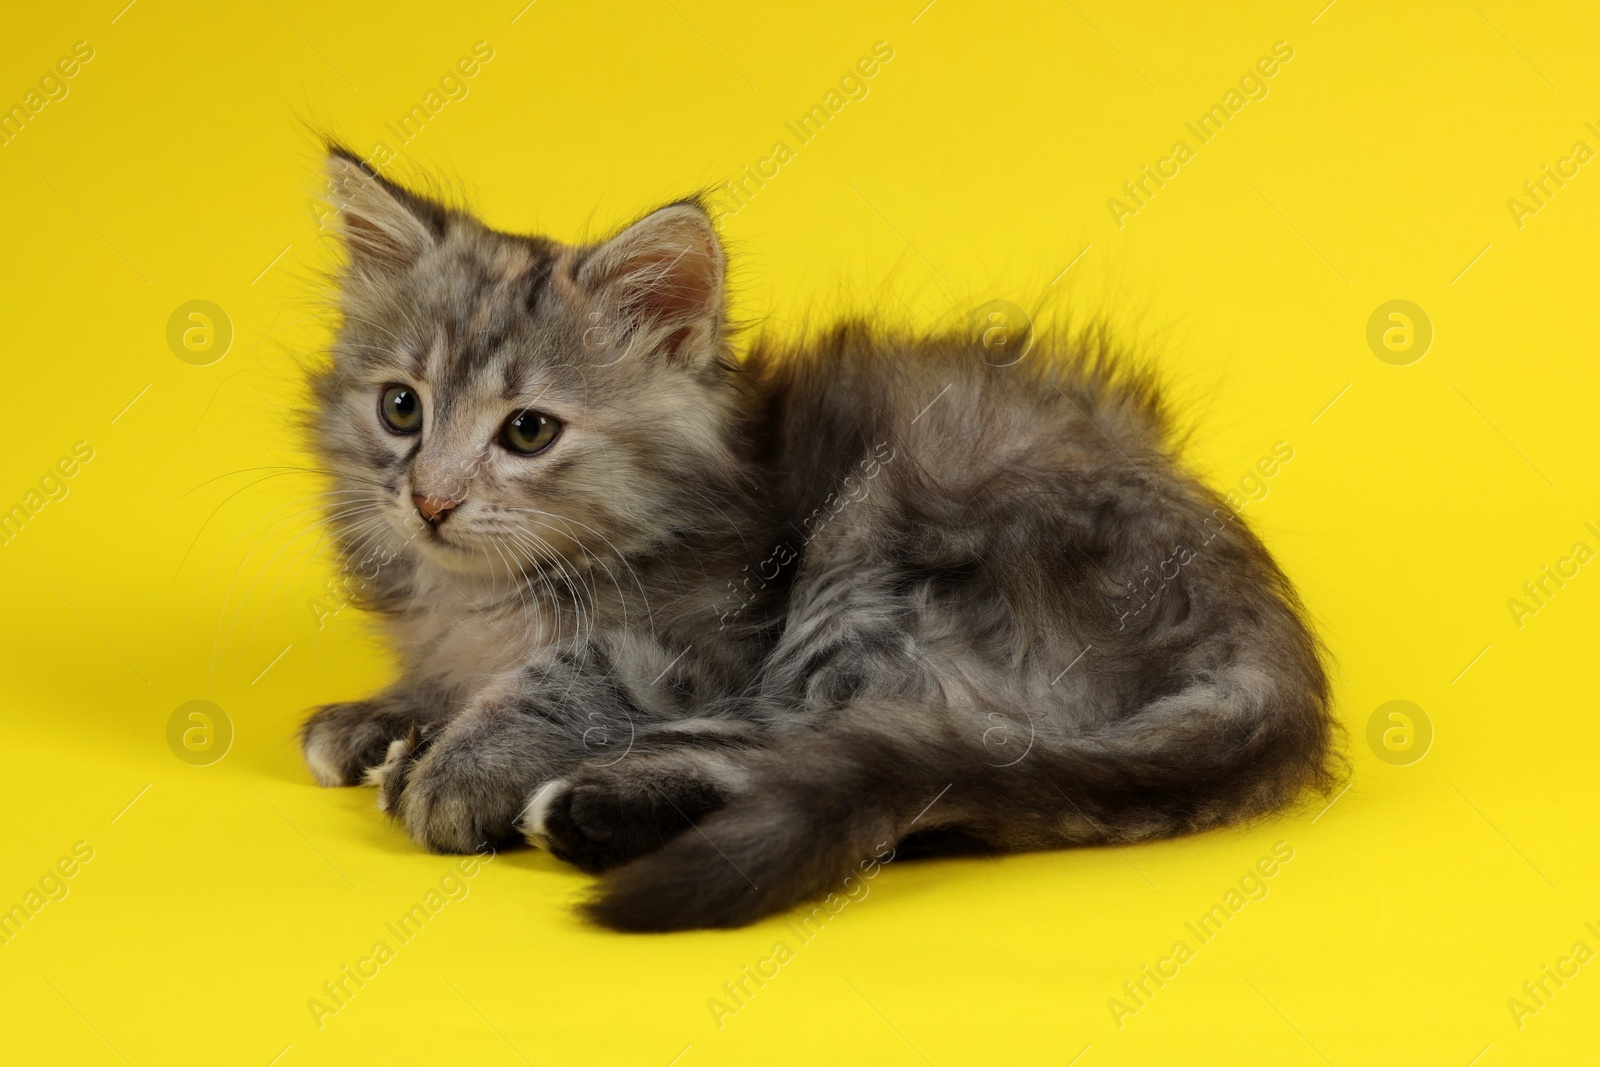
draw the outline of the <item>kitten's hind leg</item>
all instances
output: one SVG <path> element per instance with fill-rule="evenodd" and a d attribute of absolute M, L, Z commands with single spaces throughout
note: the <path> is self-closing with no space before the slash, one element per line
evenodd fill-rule
<path fill-rule="evenodd" d="M 682 721 L 638 737 L 624 758 L 595 760 L 579 765 L 568 778 L 547 782 L 533 794 L 518 826 L 529 842 L 586 871 L 599 873 L 659 848 L 729 802 L 745 788 L 766 739 L 751 723 L 710 719 Z"/>

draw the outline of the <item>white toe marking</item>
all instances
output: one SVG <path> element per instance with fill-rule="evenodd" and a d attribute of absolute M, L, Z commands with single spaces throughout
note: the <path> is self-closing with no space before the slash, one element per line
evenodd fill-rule
<path fill-rule="evenodd" d="M 545 831 L 545 821 L 551 806 L 557 798 L 571 787 L 565 780 L 555 779 L 542 785 L 535 791 L 526 807 L 519 823 L 519 827 L 529 842 L 539 847 L 548 849 Z"/>
<path fill-rule="evenodd" d="M 368 768 L 365 773 L 364 784 L 378 788 L 377 805 L 380 811 L 388 813 L 386 792 L 383 788 L 388 772 L 408 755 L 411 750 L 410 741 L 405 738 L 399 738 L 390 742 L 383 764 Z"/>
<path fill-rule="evenodd" d="M 328 743 L 319 735 L 314 732 L 305 745 L 304 753 L 306 762 L 316 782 L 323 787 L 340 787 L 348 784 L 335 761 L 330 756 Z"/>

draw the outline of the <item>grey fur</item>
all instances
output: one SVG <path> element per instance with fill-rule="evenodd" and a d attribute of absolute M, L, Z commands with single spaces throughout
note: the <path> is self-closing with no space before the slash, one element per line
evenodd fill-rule
<path fill-rule="evenodd" d="M 1335 781 L 1334 726 L 1319 651 L 1288 581 L 1240 519 L 1178 463 L 1153 382 L 1116 357 L 1104 334 L 1039 344 L 1020 364 L 995 367 L 972 338 L 899 336 L 849 322 L 811 345 L 761 344 L 735 362 L 722 313 L 723 252 L 697 204 L 668 205 L 600 244 L 574 247 L 503 233 L 374 176 L 337 148 L 329 163 L 350 257 L 340 283 L 344 323 L 317 385 L 316 445 L 338 484 L 330 521 L 346 556 L 382 558 L 370 597 L 405 667 L 402 681 L 369 703 L 319 709 L 302 731 L 308 758 L 323 785 L 378 781 L 383 804 L 425 848 L 464 852 L 520 834 L 591 871 L 608 871 L 589 914 L 620 930 L 738 925 L 835 889 L 889 848 L 1019 850 L 1165 837 L 1258 816 Z M 524 407 L 554 414 L 565 426 L 546 453 L 524 457 L 494 443 L 501 422 Z M 390 382 L 415 388 L 426 412 L 420 436 L 395 437 L 378 420 L 377 397 Z M 461 501 L 435 526 L 413 508 L 412 494 Z"/>

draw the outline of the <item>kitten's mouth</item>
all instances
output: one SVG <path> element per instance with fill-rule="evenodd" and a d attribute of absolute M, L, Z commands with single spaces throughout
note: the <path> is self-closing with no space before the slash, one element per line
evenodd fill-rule
<path fill-rule="evenodd" d="M 468 549 L 457 540 L 447 537 L 438 526 L 428 523 L 423 523 L 422 534 L 423 542 L 431 546 L 442 546 L 458 552 L 464 552 Z"/>
<path fill-rule="evenodd" d="M 422 555 L 434 565 L 456 573 L 470 573 L 480 570 L 483 552 L 459 534 L 451 535 L 424 523 L 425 528 L 414 540 Z"/>

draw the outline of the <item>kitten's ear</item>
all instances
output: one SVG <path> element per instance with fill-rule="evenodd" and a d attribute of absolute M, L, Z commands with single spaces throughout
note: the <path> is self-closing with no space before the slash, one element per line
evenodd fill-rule
<path fill-rule="evenodd" d="M 721 325 L 726 260 L 710 218 L 698 204 L 686 202 L 660 208 L 602 245 L 584 260 L 577 275 L 578 284 L 625 324 L 635 341 L 645 344 L 647 350 L 663 350 L 669 359 L 685 356 L 713 346 Z"/>
<path fill-rule="evenodd" d="M 447 220 L 447 209 L 376 175 L 357 155 L 339 146 L 330 146 L 327 165 L 331 201 L 338 210 L 340 228 L 352 267 L 384 274 L 402 271 L 414 263 L 443 236 Z"/>

